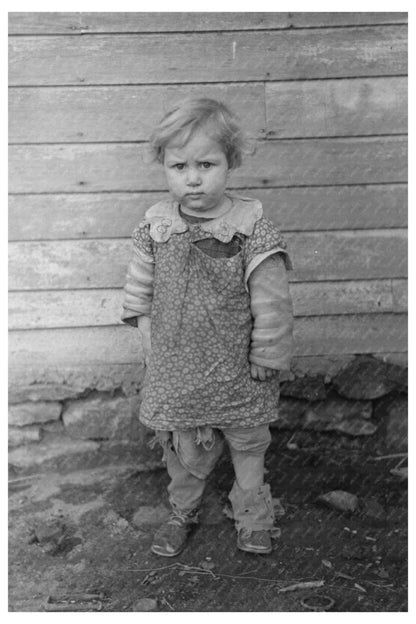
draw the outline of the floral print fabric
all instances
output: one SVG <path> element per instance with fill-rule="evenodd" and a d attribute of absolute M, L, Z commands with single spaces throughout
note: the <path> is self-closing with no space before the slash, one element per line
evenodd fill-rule
<path fill-rule="evenodd" d="M 145 220 L 135 231 L 133 237 L 135 246 L 140 255 L 149 262 L 154 262 L 154 275 L 151 320 L 152 351 L 145 377 L 139 419 L 147 426 L 157 430 L 189 429 L 205 425 L 216 427 L 251 427 L 276 420 L 279 395 L 279 380 L 277 375 L 265 381 L 254 380 L 250 374 L 249 354 L 252 325 L 249 294 L 245 284 L 247 270 L 257 256 L 277 249 L 286 255 L 285 244 L 279 231 L 273 224 L 259 215 L 250 227 L 233 225 L 232 218 L 219 224 L 215 237 L 224 242 L 230 240 L 237 231 L 245 233 L 242 251 L 231 257 L 211 257 L 195 244 L 199 240 L 214 236 L 216 218 L 207 229 L 205 224 L 190 224 L 179 218 L 173 207 L 172 219 L 164 214 L 150 222 Z"/>

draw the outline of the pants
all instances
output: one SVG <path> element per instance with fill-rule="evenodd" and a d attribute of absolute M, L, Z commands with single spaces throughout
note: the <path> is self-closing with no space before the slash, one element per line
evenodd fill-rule
<path fill-rule="evenodd" d="M 171 481 L 168 487 L 169 500 L 172 507 L 187 512 L 199 507 L 206 484 L 206 479 L 214 468 L 224 448 L 224 440 L 228 443 L 235 472 L 235 481 L 229 496 L 232 506 L 237 529 L 244 527 L 254 530 L 267 529 L 273 527 L 274 517 L 269 485 L 264 485 L 264 456 L 272 438 L 267 424 L 255 427 L 243 428 L 213 429 L 209 427 L 200 427 L 194 430 L 167 432 L 158 432 L 157 438 L 164 448 L 164 456 Z"/>

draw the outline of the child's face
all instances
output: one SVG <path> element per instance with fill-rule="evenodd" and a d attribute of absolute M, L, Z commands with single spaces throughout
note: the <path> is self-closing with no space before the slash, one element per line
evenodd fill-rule
<path fill-rule="evenodd" d="M 165 147 L 164 169 L 168 186 L 173 197 L 183 206 L 202 213 L 211 210 L 220 205 L 224 197 L 229 169 L 226 156 L 220 144 L 208 136 L 204 131 L 200 130 L 194 134 L 186 144 L 180 147 L 171 142 Z"/>

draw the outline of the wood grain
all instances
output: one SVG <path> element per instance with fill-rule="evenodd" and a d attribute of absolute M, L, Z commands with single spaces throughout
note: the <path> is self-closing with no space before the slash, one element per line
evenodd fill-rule
<path fill-rule="evenodd" d="M 266 83 L 266 96 L 267 136 L 281 138 L 293 137 L 348 136 L 407 133 L 407 79 L 400 77 L 294 82 Z"/>
<path fill-rule="evenodd" d="M 265 141 L 259 143 L 255 155 L 246 159 L 245 164 L 230 175 L 229 188 L 326 185 L 365 184 L 407 182 L 407 139 L 401 136 L 396 137 L 325 139 Z M 151 162 L 147 146 L 140 144 L 105 144 L 63 145 L 15 145 L 9 147 L 9 192 L 14 193 L 38 193 L 163 190 L 166 188 L 161 167 Z"/>
<path fill-rule="evenodd" d="M 46 142 L 141 141 L 148 140 L 154 127 L 166 112 L 179 102 L 187 97 L 210 97 L 221 100 L 228 105 L 239 115 L 242 124 L 249 136 L 260 137 L 265 136 L 265 101 L 264 85 L 247 83 L 224 85 L 142 86 L 82 87 L 53 87 L 31 88 L 17 87 L 9 90 L 9 143 L 32 142 L 39 143 Z"/>
<path fill-rule="evenodd" d="M 12 331 L 9 335 L 9 361 L 12 369 L 28 367 L 28 364 L 58 369 L 71 364 L 78 364 L 80 369 L 93 363 L 109 365 L 133 363 L 141 359 L 141 350 L 137 329 L 122 327 L 97 327 L 58 329 L 29 331 Z M 388 351 L 405 352 L 407 347 L 406 334 L 406 315 L 387 314 L 378 314 L 312 317 L 299 318 L 294 321 L 295 356 L 306 355 L 340 355 L 350 353 L 375 353 Z"/>
<path fill-rule="evenodd" d="M 113 325 L 121 323 L 120 316 L 124 294 L 122 289 L 79 289 L 81 290 L 13 292 L 9 293 L 9 329 L 14 330 Z M 379 312 L 406 312 L 406 304 L 404 296 L 398 297 L 399 292 L 404 295 L 406 291 L 406 280 L 369 280 L 367 281 L 355 281 L 304 283 L 291 283 L 291 290 L 295 316 L 317 316 L 343 314 L 361 314 Z"/>
<path fill-rule="evenodd" d="M 35 13 L 25 12 L 10 12 L 9 17 L 9 34 L 24 34 L 28 35 L 82 33 L 161 32 L 218 30 L 277 29 L 292 27 L 339 26 L 358 25 L 399 24 L 407 23 L 407 13 L 391 12 L 332 12 L 303 13 L 263 12 L 177 12 L 173 13 L 165 12 L 81 12 L 77 13 L 65 12 L 39 12 Z"/>
<path fill-rule="evenodd" d="M 393 305 L 397 310 L 406 312 L 408 307 L 408 285 L 407 280 L 398 280 L 392 282 Z"/>
<path fill-rule="evenodd" d="M 162 34 L 150 34 L 144 37 L 132 35 L 97 35 L 93 37 L 10 37 L 9 42 L 9 85 L 22 86 L 32 85 L 141 84 L 281 80 L 399 75 L 407 74 L 407 29 L 404 25 L 371 27 L 275 31 L 172 34 L 169 38 Z"/>
<path fill-rule="evenodd" d="M 126 269 L 132 250 L 132 242 L 124 239 L 107 239 L 103 240 L 87 240 L 36 242 L 18 242 L 9 244 L 9 290 L 63 289 L 84 288 L 115 288 L 124 286 Z M 406 230 L 394 230 L 287 233 L 286 237 L 289 251 L 296 270 L 290 273 L 291 281 L 346 280 L 396 278 L 405 278 L 407 273 L 407 249 Z"/>
<path fill-rule="evenodd" d="M 162 192 L 150 193 L 128 193 L 48 195 L 12 195 L 9 199 L 9 239 L 13 241 L 75 239 L 128 237 L 140 221 L 148 208 L 168 195 Z M 393 185 L 342 187 L 313 187 L 266 189 L 253 189 L 245 194 L 257 198 L 263 203 L 264 213 L 284 231 L 397 228 L 407 227 L 407 189 L 404 184 Z"/>
<path fill-rule="evenodd" d="M 261 138 L 266 135 L 271 138 L 350 136 L 386 134 L 402 134 L 407 132 L 407 79 L 403 77 L 314 81 L 299 81 L 261 84 L 243 83 L 228 85 L 139 86 L 13 88 L 9 90 L 9 143 L 141 141 L 148 140 L 153 128 L 167 111 L 179 101 L 189 96 L 213 97 L 226 103 L 239 115 L 242 125 L 249 136 Z"/>

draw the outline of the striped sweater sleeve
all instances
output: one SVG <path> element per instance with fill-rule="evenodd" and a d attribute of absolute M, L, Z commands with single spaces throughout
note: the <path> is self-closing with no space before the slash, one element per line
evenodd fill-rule
<path fill-rule="evenodd" d="M 253 363 L 268 368 L 279 370 L 289 370 L 293 347 L 293 308 L 290 294 L 285 261 L 278 252 L 264 259 L 251 273 L 248 282 L 253 320 L 253 326 L 249 359 Z"/>
<path fill-rule="evenodd" d="M 153 249 L 148 226 L 142 226 L 133 231 L 133 242 L 134 246 L 133 255 L 128 267 L 124 291 L 124 299 L 121 320 L 130 325 L 137 326 L 138 317 L 144 315 L 150 315 L 153 295 L 154 262 Z"/>

